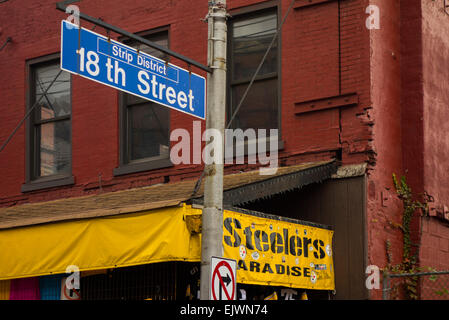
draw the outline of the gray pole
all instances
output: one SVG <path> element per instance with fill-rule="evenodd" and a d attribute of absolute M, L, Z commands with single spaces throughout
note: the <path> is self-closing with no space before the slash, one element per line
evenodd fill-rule
<path fill-rule="evenodd" d="M 208 64 L 212 71 L 207 77 L 207 104 L 206 129 L 217 129 L 221 134 L 221 142 L 214 145 L 222 149 L 220 150 L 215 149 L 221 156 L 219 163 L 206 164 L 205 172 L 204 207 L 202 213 L 202 234 L 201 259 L 200 300 L 210 300 L 210 262 L 212 256 L 223 256 L 223 250 L 222 242 L 223 232 L 223 171 L 224 139 L 225 114 L 226 92 L 226 46 L 227 42 L 226 11 L 226 0 L 218 0 L 214 1 L 209 1 L 209 10 L 207 18 L 208 22 Z"/>

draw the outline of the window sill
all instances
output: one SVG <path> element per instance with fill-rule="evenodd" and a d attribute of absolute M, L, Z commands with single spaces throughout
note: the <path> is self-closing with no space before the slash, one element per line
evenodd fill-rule
<path fill-rule="evenodd" d="M 21 192 L 24 193 L 39 190 L 57 187 L 72 185 L 75 183 L 75 178 L 72 176 L 66 176 L 62 177 L 49 177 L 41 178 L 28 182 L 24 183 L 21 188 Z"/>
<path fill-rule="evenodd" d="M 164 159 L 150 160 L 143 162 L 134 162 L 122 165 L 118 167 L 113 170 L 113 176 L 117 176 L 135 173 L 152 170 L 157 169 L 165 168 L 174 166 L 169 157 Z"/>
<path fill-rule="evenodd" d="M 248 142 L 247 140 L 242 144 L 232 145 L 233 149 L 232 150 L 232 156 L 229 156 L 230 151 L 229 147 L 225 149 L 225 156 L 224 158 L 226 163 L 234 159 L 238 158 L 235 153 L 236 147 L 243 147 L 244 153 L 242 156 L 246 157 L 251 156 L 257 156 L 258 154 L 258 141 L 252 141 Z M 282 151 L 284 148 L 284 141 L 282 140 L 278 140 L 278 145 L 276 151 Z M 268 153 L 270 152 L 270 141 L 268 138 L 266 141 L 266 147 L 265 152 Z M 254 145 L 254 150 L 250 150 L 252 151 L 251 153 L 249 149 L 248 151 L 248 145 L 250 144 Z"/>

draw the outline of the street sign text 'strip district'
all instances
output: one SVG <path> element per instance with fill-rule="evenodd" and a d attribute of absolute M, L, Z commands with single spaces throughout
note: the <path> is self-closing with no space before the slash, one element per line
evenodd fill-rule
<path fill-rule="evenodd" d="M 83 28 L 80 30 L 78 26 L 63 19 L 61 26 L 61 69 L 73 73 L 126 92 L 205 120 L 206 90 L 206 83 L 205 78 L 195 74 L 128 46 Z"/>

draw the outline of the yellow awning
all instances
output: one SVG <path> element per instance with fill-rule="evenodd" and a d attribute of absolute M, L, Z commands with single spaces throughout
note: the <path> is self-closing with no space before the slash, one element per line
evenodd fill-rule
<path fill-rule="evenodd" d="M 9 229 L 0 231 L 0 280 L 65 273 L 68 266 L 75 265 L 82 271 L 129 266 L 166 261 L 186 261 L 195 262 L 200 261 L 200 253 L 201 247 L 199 234 L 191 234 L 185 221 L 185 217 L 191 209 L 185 205 L 181 207 L 171 207 L 136 213 L 88 219 L 61 222 Z"/>

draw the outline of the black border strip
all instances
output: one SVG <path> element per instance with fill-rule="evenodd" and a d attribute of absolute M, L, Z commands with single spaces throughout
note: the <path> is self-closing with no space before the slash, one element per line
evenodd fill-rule
<path fill-rule="evenodd" d="M 301 220 L 292 218 L 284 217 L 276 215 L 268 214 L 256 211 L 241 208 L 229 206 L 225 206 L 224 209 L 225 210 L 237 212 L 243 214 L 254 216 L 262 218 L 280 221 L 290 223 L 307 226 L 319 228 L 333 231 L 333 230 L 332 226 L 322 224 L 318 223 Z"/>
<path fill-rule="evenodd" d="M 277 176 L 262 181 L 251 183 L 231 189 L 223 191 L 223 206 L 231 206 L 240 205 L 251 202 L 258 199 L 267 199 L 277 194 L 290 191 L 301 188 L 312 183 L 318 183 L 331 178 L 332 174 L 336 173 L 338 168 L 337 162 L 335 161 L 329 163 L 310 168 L 305 169 L 295 172 Z M 204 199 L 204 195 L 193 199 L 191 199 L 191 203 L 203 205 Z"/>

